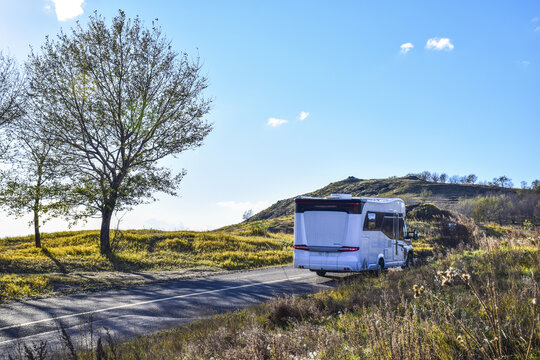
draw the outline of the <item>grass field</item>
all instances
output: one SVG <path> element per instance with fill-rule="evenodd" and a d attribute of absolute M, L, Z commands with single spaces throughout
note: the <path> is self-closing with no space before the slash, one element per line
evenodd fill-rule
<path fill-rule="evenodd" d="M 391 271 L 379 277 L 360 275 L 351 277 L 335 289 L 301 297 L 282 297 L 260 305 L 232 313 L 220 315 L 179 328 L 117 344 L 113 339 L 102 339 L 97 349 L 79 353 L 80 359 L 108 359 L 115 360 L 146 359 L 404 359 L 536 359 L 540 357 L 540 320 L 537 300 L 540 265 L 540 238 L 537 234 L 529 236 L 492 238 L 481 238 L 476 250 L 454 251 L 443 258 L 432 263 L 405 271 Z"/>
<path fill-rule="evenodd" d="M 190 270 L 194 272 L 244 269 L 292 263 L 292 235 L 269 233 L 263 228 L 251 224 L 248 228 L 240 228 L 226 232 L 191 232 L 187 231 L 169 232 L 150 230 L 124 231 L 113 244 L 114 251 L 111 256 L 103 256 L 99 254 L 99 231 L 85 231 L 42 234 L 43 249 L 34 248 L 32 236 L 0 239 L 0 300 L 48 294 L 60 290 L 65 292 L 134 284 L 138 284 L 138 279 L 125 274 L 145 272 L 154 273 Z"/>
<path fill-rule="evenodd" d="M 0 301 L 27 297 L 79 292 L 89 290 L 140 285 L 148 282 L 206 275 L 220 271 L 246 269 L 268 266 L 290 264 L 293 256 L 292 249 L 293 235 L 285 233 L 291 224 L 291 217 L 237 224 L 210 232 L 138 230 L 123 231 L 112 244 L 114 250 L 112 256 L 99 255 L 99 231 L 85 231 L 50 233 L 42 234 L 43 249 L 34 248 L 32 236 L 0 239 Z M 418 229 L 421 235 L 419 240 L 414 242 L 415 253 L 420 262 L 435 257 L 443 256 L 449 248 L 456 248 L 469 243 L 476 232 L 481 229 L 465 218 L 455 220 L 462 231 L 452 234 L 444 234 L 443 230 L 452 219 L 435 218 L 428 221 L 408 220 L 410 229 Z M 493 225 L 485 225 L 484 230 L 493 236 L 522 236 L 521 232 L 515 229 Z"/>
<path fill-rule="evenodd" d="M 365 274 L 352 276 L 335 289 L 302 297 L 284 297 L 237 312 L 220 315 L 179 328 L 121 343 L 111 339 L 101 339 L 97 348 L 77 353 L 76 358 L 121 360 L 140 359 L 391 359 L 540 359 L 540 321 L 537 301 L 540 266 L 540 233 L 518 227 L 484 224 L 479 226 L 466 217 L 442 218 L 436 216 L 426 220 L 410 220 L 408 226 L 419 230 L 422 236 L 414 243 L 420 266 L 406 271 L 390 271 L 378 278 Z M 114 243 L 114 255 L 105 258 L 98 253 L 98 231 L 43 234 L 44 249 L 33 248 L 32 237 L 0 239 L 0 293 L 3 299 L 49 294 L 68 284 L 80 290 L 130 284 L 125 277 L 134 273 L 157 274 L 184 270 L 213 271 L 251 268 L 291 263 L 293 235 L 269 231 L 290 223 L 286 217 L 272 222 L 260 221 L 229 226 L 212 232 L 125 231 Z M 21 359 L 37 358 L 36 349 L 21 355 Z M 66 354 L 71 353 L 69 340 L 65 341 Z"/>

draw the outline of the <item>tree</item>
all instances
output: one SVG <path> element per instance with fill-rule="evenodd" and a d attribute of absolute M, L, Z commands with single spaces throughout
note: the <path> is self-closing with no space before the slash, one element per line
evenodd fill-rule
<path fill-rule="evenodd" d="M 527 189 L 529 188 L 526 181 L 522 181 L 520 182 L 521 188 L 522 189 Z"/>
<path fill-rule="evenodd" d="M 450 183 L 454 184 L 458 184 L 459 183 L 461 178 L 457 175 L 452 175 L 454 176 L 450 177 L 449 182 Z"/>
<path fill-rule="evenodd" d="M 447 174 L 445 173 L 441 173 L 440 177 L 439 178 L 441 183 L 446 183 L 446 182 L 448 179 L 449 178 Z"/>
<path fill-rule="evenodd" d="M 66 213 L 69 204 L 66 200 L 66 195 L 70 186 L 62 182 L 63 173 L 61 169 L 61 159 L 54 154 L 55 144 L 50 138 L 44 137 L 38 119 L 31 117 L 27 111 L 26 117 L 16 121 L 10 128 L 14 134 L 16 149 L 11 157 L 11 169 L 7 173 L 4 187 L 0 192 L 3 206 L 10 215 L 21 216 L 27 213 L 33 213 L 34 241 L 36 247 L 41 248 L 40 225 L 44 223 L 51 217 Z"/>
<path fill-rule="evenodd" d="M 514 185 L 513 184 L 511 181 L 511 179 L 504 175 L 497 178 L 493 178 L 493 180 L 492 185 L 497 186 L 504 188 L 510 188 Z"/>
<path fill-rule="evenodd" d="M 20 117 L 23 111 L 21 104 L 23 90 L 21 77 L 15 62 L 12 58 L 5 56 L 0 51 L 0 127 L 11 121 Z"/>
<path fill-rule="evenodd" d="M 537 179 L 537 180 L 532 181 L 531 185 L 531 189 L 535 191 L 535 192 L 539 192 L 540 194 L 540 180 Z"/>
<path fill-rule="evenodd" d="M 431 173 L 428 171 L 424 171 L 415 175 L 420 179 L 425 181 L 429 181 L 431 177 Z"/>
<path fill-rule="evenodd" d="M 79 202 L 85 209 L 85 215 L 97 215 L 101 216 L 100 249 L 102 254 L 110 253 L 110 222 L 115 211 L 127 209 L 138 204 L 154 200 L 153 193 L 160 191 L 174 196 L 185 170 L 173 175 L 170 169 L 158 166 L 157 162 L 168 156 L 175 156 L 186 150 L 199 147 L 212 128 L 203 118 L 210 110 L 210 100 L 204 98 L 202 93 L 207 86 L 207 79 L 200 74 L 201 67 L 198 60 L 192 62 L 185 53 L 180 55 L 172 49 L 170 43 L 154 22 L 149 30 L 145 28 L 138 18 L 128 20 L 121 9 L 108 28 L 104 19 L 95 12 L 84 29 L 79 23 L 68 35 L 61 31 L 56 40 L 47 39 L 39 54 L 32 52 L 26 67 L 30 94 L 34 101 L 44 111 L 49 136 L 57 143 L 65 157 Z"/>
<path fill-rule="evenodd" d="M 438 173 L 435 172 L 430 175 L 430 179 L 432 182 L 437 183 L 439 182 L 440 178 L 438 174 Z"/>
<path fill-rule="evenodd" d="M 253 210 L 251 209 L 244 211 L 243 217 L 242 217 L 244 221 L 246 221 L 253 216 Z"/>
<path fill-rule="evenodd" d="M 474 174 L 470 174 L 465 177 L 465 183 L 470 184 L 475 184 L 478 179 L 478 177 Z"/>
<path fill-rule="evenodd" d="M 0 136 L 2 137 L 0 145 L 0 159 L 4 156 L 7 149 L 7 144 L 9 140 L 6 136 L 7 134 L 2 131 L 5 130 L 5 125 L 19 118 L 23 113 L 22 98 L 23 90 L 21 77 L 16 64 L 12 58 L 5 56 L 0 52 L 0 131 L 1 131 Z"/>

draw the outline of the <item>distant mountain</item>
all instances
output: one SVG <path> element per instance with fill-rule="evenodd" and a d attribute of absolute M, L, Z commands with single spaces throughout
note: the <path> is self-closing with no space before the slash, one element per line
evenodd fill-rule
<path fill-rule="evenodd" d="M 466 184 L 435 183 L 422 180 L 415 176 L 410 176 L 395 178 L 362 180 L 351 176 L 343 180 L 332 183 L 320 189 L 301 195 L 305 196 L 324 197 L 334 193 L 351 194 L 355 196 L 378 197 L 398 197 L 403 199 L 407 205 L 411 205 L 428 202 L 433 203 L 442 208 L 447 208 L 453 203 L 459 200 L 479 196 L 494 195 L 516 193 L 517 189 L 501 188 L 482 185 Z M 273 219 L 294 215 L 294 200 L 296 196 L 288 199 L 281 200 L 250 218 L 247 222 Z"/>

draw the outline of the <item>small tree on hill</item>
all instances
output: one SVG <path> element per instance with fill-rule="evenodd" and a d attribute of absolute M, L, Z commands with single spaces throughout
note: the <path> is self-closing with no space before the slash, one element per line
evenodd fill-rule
<path fill-rule="evenodd" d="M 244 221 L 245 221 L 252 217 L 253 215 L 253 210 L 251 209 L 244 211 L 243 217 L 242 217 Z"/>
<path fill-rule="evenodd" d="M 506 176 L 501 176 L 497 178 L 493 178 L 493 182 L 491 184 L 495 186 L 498 186 L 504 188 L 510 188 L 514 185 L 513 184 L 511 181 L 511 179 Z"/>
<path fill-rule="evenodd" d="M 202 97 L 203 90 L 207 87 L 206 78 L 200 75 L 200 62 L 190 60 L 186 54 L 180 55 L 171 49 L 170 43 L 154 23 L 150 29 L 145 29 L 139 19 L 129 20 L 120 10 L 109 28 L 101 16 L 93 14 L 84 28 L 79 24 L 68 34 L 61 32 L 55 40 L 47 39 L 41 50 L 41 54 L 32 53 L 26 66 L 29 83 L 29 91 L 35 103 L 43 110 L 47 124 L 48 135 L 55 141 L 66 160 L 78 199 L 85 207 L 87 215 L 99 214 L 101 218 L 100 249 L 102 254 L 110 253 L 110 223 L 114 212 L 154 199 L 152 195 L 157 191 L 174 194 L 185 172 L 173 175 L 169 169 L 158 166 L 157 162 L 165 157 L 198 147 L 213 127 L 202 119 L 209 112 L 210 101 Z"/>
<path fill-rule="evenodd" d="M 428 171 L 424 171 L 415 175 L 420 179 L 425 181 L 429 181 L 431 177 L 431 173 Z"/>
<path fill-rule="evenodd" d="M 535 192 L 539 192 L 540 194 L 540 180 L 535 180 L 533 181 L 532 181 L 531 185 L 531 189 L 535 191 Z"/>
<path fill-rule="evenodd" d="M 446 183 L 448 179 L 448 175 L 446 173 L 442 173 L 439 178 L 441 183 Z"/>
<path fill-rule="evenodd" d="M 465 183 L 470 184 L 475 184 L 478 179 L 478 177 L 474 174 L 470 174 L 465 177 Z"/>

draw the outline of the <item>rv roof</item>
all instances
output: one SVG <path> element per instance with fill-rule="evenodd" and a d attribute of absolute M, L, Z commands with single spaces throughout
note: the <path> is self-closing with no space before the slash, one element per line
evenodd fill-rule
<path fill-rule="evenodd" d="M 397 201 L 402 202 L 403 202 L 403 200 L 399 198 L 385 198 L 363 197 L 344 197 L 341 199 L 345 199 L 360 200 L 367 202 L 380 203 L 388 203 Z M 305 199 L 311 199 L 330 200 L 338 198 L 336 197 L 338 196 L 320 197 L 301 196 L 298 198 Z M 338 194 L 341 195 L 346 195 L 344 194 Z M 331 195 L 335 195 L 337 194 L 333 194 Z"/>
<path fill-rule="evenodd" d="M 382 198 L 364 197 L 358 197 L 358 199 L 364 200 L 367 202 L 368 202 L 387 203 L 397 201 L 403 202 L 403 200 L 399 198 Z"/>

